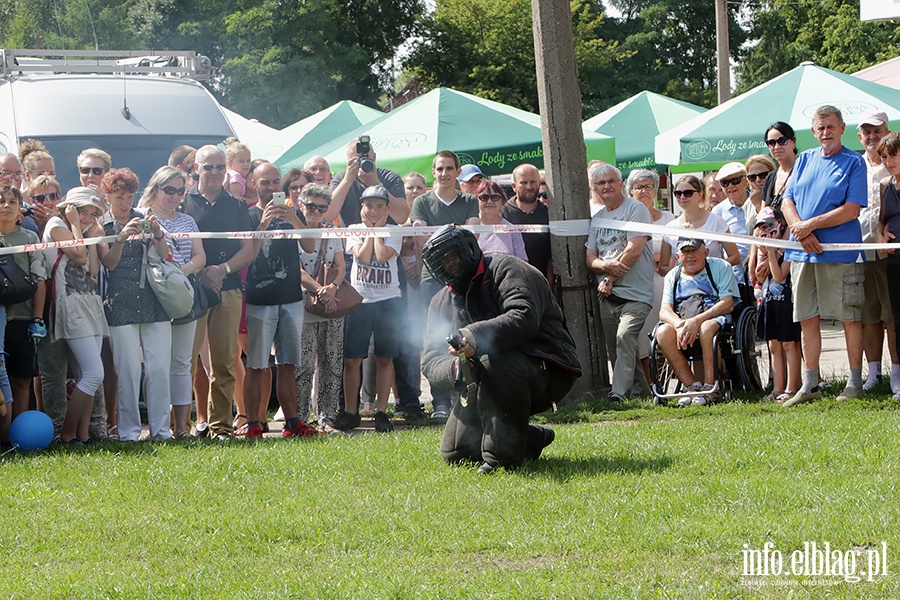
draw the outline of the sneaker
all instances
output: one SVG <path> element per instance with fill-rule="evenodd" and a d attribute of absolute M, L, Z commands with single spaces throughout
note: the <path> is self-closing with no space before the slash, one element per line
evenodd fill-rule
<path fill-rule="evenodd" d="M 431 415 L 431 419 L 447 419 L 449 416 L 449 409 L 443 406 L 434 407 L 433 413 Z"/>
<path fill-rule="evenodd" d="M 407 421 L 421 421 L 427 419 L 427 416 L 420 406 L 416 406 L 402 410 L 402 418 Z"/>
<path fill-rule="evenodd" d="M 689 406 L 692 402 L 692 397 L 688 396 L 686 396 L 678 399 L 677 405 L 678 407 L 682 407 Z"/>
<path fill-rule="evenodd" d="M 487 475 L 492 473 L 496 469 L 496 465 L 491 465 L 485 461 L 478 469 L 477 474 L 482 475 Z"/>
<path fill-rule="evenodd" d="M 375 431 L 384 433 L 393 431 L 394 427 L 386 413 L 382 411 L 377 411 L 374 416 L 374 425 Z"/>
<path fill-rule="evenodd" d="M 274 415 L 272 420 L 276 422 L 281 422 L 285 421 L 283 410 L 280 406 Z"/>
<path fill-rule="evenodd" d="M 860 393 L 861 390 L 853 387 L 848 384 L 844 389 L 841 395 L 837 396 L 836 401 L 841 402 L 848 400 L 848 399 L 857 397 Z"/>
<path fill-rule="evenodd" d="M 625 399 L 621 396 L 612 392 L 611 391 L 608 395 L 608 400 L 612 403 L 617 404 L 621 404 Z"/>
<path fill-rule="evenodd" d="M 359 413 L 352 413 L 344 411 L 334 419 L 333 426 L 336 429 L 343 431 L 349 431 L 358 427 L 362 421 Z"/>
<path fill-rule="evenodd" d="M 298 420 L 297 427 L 293 429 L 288 429 L 286 426 L 283 430 L 283 437 L 315 437 L 317 433 L 316 429 Z"/>
<path fill-rule="evenodd" d="M 200 438 L 206 438 L 210 437 L 209 426 L 207 422 L 199 422 L 196 424 L 194 436 Z"/>
<path fill-rule="evenodd" d="M 812 391 L 808 392 L 799 391 L 791 398 L 783 403 L 782 406 L 786 408 L 799 404 L 815 400 L 821 399 L 822 395 L 819 387 L 817 385 Z"/>
<path fill-rule="evenodd" d="M 702 392 L 703 388 L 703 384 L 699 382 L 695 382 L 686 388 L 685 393 L 689 394 Z M 684 407 L 692 404 L 693 398 L 692 396 L 684 396 L 678 400 L 677 406 Z"/>
<path fill-rule="evenodd" d="M 360 409 L 359 413 L 361 417 L 370 418 L 374 416 L 376 411 L 373 402 L 364 402 L 361 409 Z"/>
<path fill-rule="evenodd" d="M 869 379 L 864 383 L 862 387 L 862 391 L 869 391 L 873 389 L 877 386 L 881 384 L 883 377 L 882 375 L 876 375 L 875 380 Z"/>
<path fill-rule="evenodd" d="M 245 435 L 247 439 L 255 438 L 259 439 L 263 439 L 263 429 L 261 424 L 257 422 L 247 423 L 247 427 Z"/>
<path fill-rule="evenodd" d="M 232 435 L 226 432 L 222 432 L 218 434 L 216 434 L 213 438 L 213 440 L 218 441 L 228 441 L 232 439 Z"/>
<path fill-rule="evenodd" d="M 707 396 L 703 395 L 699 395 L 691 398 L 690 400 L 692 405 L 702 406 L 707 404 L 708 400 Z"/>

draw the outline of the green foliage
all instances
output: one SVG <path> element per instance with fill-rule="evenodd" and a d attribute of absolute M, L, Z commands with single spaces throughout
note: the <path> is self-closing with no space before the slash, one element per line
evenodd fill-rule
<path fill-rule="evenodd" d="M 798 2 L 794 0 L 772 0 L 765 9 L 754 11 L 749 34 L 758 42 L 746 49 L 737 68 L 740 80 L 737 92 L 746 91 L 798 66 L 802 61 L 812 61 L 820 66 L 846 73 L 854 72 L 900 54 L 900 29 L 892 22 L 862 22 L 859 18 L 859 0 L 822 0 Z"/>

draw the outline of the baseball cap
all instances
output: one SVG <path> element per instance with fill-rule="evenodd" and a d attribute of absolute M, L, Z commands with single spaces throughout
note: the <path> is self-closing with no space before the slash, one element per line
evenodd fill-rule
<path fill-rule="evenodd" d="M 388 203 L 390 203 L 390 197 L 385 187 L 380 185 L 376 185 L 367 187 L 360 196 L 360 200 L 371 199 L 380 199 L 384 200 Z"/>
<path fill-rule="evenodd" d="M 881 111 L 871 111 L 861 116 L 858 122 L 860 126 L 865 124 L 868 125 L 879 126 L 883 125 L 887 126 L 889 122 L 888 118 L 885 112 Z"/>
<path fill-rule="evenodd" d="M 718 181 L 738 175 L 746 175 L 746 170 L 743 164 L 739 162 L 731 162 L 724 165 L 717 173 L 716 178 Z"/>
<path fill-rule="evenodd" d="M 462 166 L 460 175 L 457 180 L 467 182 L 475 176 L 478 175 L 484 177 L 483 173 L 477 165 L 471 164 L 466 165 Z"/>
<path fill-rule="evenodd" d="M 699 248 L 704 245 L 704 240 L 697 238 L 682 237 L 678 239 L 677 245 L 677 249 L 680 251 L 688 247 L 689 247 L 695 250 Z"/>

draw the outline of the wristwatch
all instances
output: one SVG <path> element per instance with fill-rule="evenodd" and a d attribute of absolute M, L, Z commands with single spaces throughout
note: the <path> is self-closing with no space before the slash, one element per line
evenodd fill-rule
<path fill-rule="evenodd" d="M 222 263 L 226 273 L 226 276 L 231 274 L 232 270 L 227 262 L 227 261 L 223 263 Z"/>

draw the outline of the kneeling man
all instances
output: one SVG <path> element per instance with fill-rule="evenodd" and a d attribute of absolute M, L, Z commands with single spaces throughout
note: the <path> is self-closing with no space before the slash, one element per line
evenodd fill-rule
<path fill-rule="evenodd" d="M 740 297 L 732 268 L 727 262 L 721 259 L 708 257 L 709 252 L 702 239 L 680 238 L 677 244 L 676 260 L 680 263 L 665 276 L 663 296 L 659 317 L 661 322 L 657 330 L 657 341 L 667 360 L 672 366 L 676 375 L 689 392 L 698 392 L 694 397 L 687 396 L 679 400 L 679 406 L 690 404 L 702 405 L 717 399 L 718 393 L 714 391 L 716 357 L 713 352 L 713 338 L 720 328 L 731 321 L 731 313 Z M 683 352 L 698 341 L 701 345 L 703 368 L 703 381 L 697 380 Z"/>
<path fill-rule="evenodd" d="M 437 231 L 424 246 L 422 255 L 425 266 L 436 280 L 447 286 L 436 294 L 430 304 L 422 370 L 432 387 L 459 390 L 462 398 L 451 409 L 441 444 L 442 458 L 451 463 L 467 460 L 483 462 L 478 473 L 489 473 L 498 466 L 516 467 L 526 459 L 536 459 L 554 439 L 553 429 L 528 423 L 530 416 L 547 410 L 568 393 L 581 370 L 573 339 L 565 327 L 562 313 L 542 273 L 521 259 L 505 255 L 484 256 L 473 233 L 454 225 L 446 225 Z"/>

